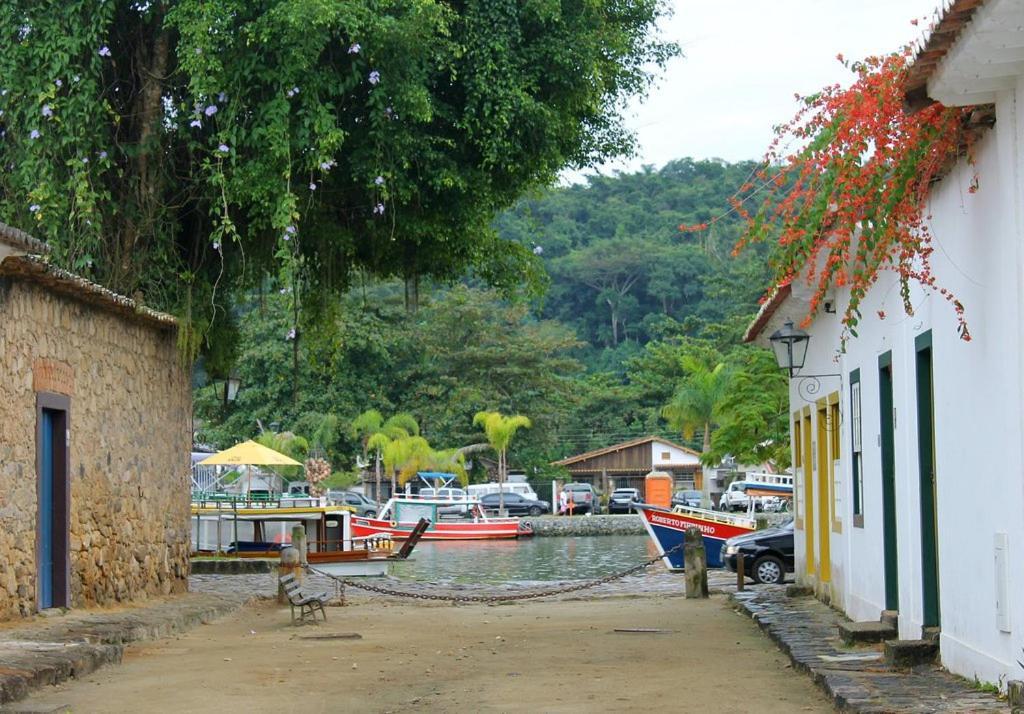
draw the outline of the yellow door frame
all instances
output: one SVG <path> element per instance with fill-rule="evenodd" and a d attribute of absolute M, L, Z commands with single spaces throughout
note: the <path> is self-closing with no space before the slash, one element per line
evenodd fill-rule
<path fill-rule="evenodd" d="M 814 472 L 811 421 L 811 410 L 808 405 L 802 409 L 802 425 L 801 429 L 803 440 L 804 486 L 804 517 L 806 525 L 805 538 L 806 573 L 813 576 L 816 572 L 815 561 L 815 547 L 814 518 L 815 513 L 814 498 Z"/>
<path fill-rule="evenodd" d="M 820 582 L 830 582 L 831 578 L 830 546 L 831 512 L 830 484 L 832 476 L 830 453 L 830 432 L 828 422 L 829 414 L 827 400 L 821 399 L 816 402 L 817 461 L 816 465 L 817 515 L 818 557 L 817 570 Z"/>

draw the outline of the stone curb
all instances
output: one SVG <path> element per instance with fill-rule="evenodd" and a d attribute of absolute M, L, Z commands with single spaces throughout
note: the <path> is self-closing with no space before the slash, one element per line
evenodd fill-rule
<path fill-rule="evenodd" d="M 790 597 L 782 589 L 769 587 L 730 593 L 730 603 L 740 612 L 749 616 L 789 659 L 794 670 L 806 674 L 830 699 L 838 711 L 871 714 L 882 712 L 947 712 L 1010 711 L 1008 705 L 994 696 L 974 689 L 968 682 L 937 667 L 926 665 L 904 670 L 886 665 L 881 656 L 869 657 L 875 650 L 840 647 L 837 624 L 845 618 L 814 598 L 807 596 Z"/>
<path fill-rule="evenodd" d="M 0 632 L 0 705 L 24 699 L 34 690 L 63 682 L 70 678 L 81 678 L 105 665 L 121 663 L 125 646 L 132 643 L 155 640 L 178 634 L 232 612 L 254 599 L 248 596 L 192 594 L 177 600 L 117 613 L 72 612 L 67 615 Z"/>

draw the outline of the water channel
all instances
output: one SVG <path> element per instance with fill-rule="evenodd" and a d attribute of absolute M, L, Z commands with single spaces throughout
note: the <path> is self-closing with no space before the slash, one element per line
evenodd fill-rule
<path fill-rule="evenodd" d="M 646 535 L 624 536 L 566 536 L 540 537 L 503 541 L 483 541 L 423 542 L 418 545 L 410 561 L 395 565 L 392 575 L 403 580 L 413 580 L 455 585 L 523 583 L 594 579 L 625 570 L 655 555 L 653 543 Z M 664 572 L 664 567 L 657 562 L 649 571 Z"/>

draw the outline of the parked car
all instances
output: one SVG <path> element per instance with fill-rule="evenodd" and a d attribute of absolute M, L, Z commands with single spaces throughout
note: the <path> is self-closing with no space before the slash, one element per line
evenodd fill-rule
<path fill-rule="evenodd" d="M 467 487 L 467 492 L 469 496 L 479 498 L 485 495 L 499 492 L 499 490 L 509 493 L 515 493 L 529 499 L 537 500 L 538 496 L 530 484 L 525 482 L 507 482 L 502 486 L 496 483 L 472 484 Z"/>
<path fill-rule="evenodd" d="M 611 494 L 608 505 L 608 513 L 628 513 L 633 512 L 633 502 L 640 500 L 640 494 L 638 489 L 634 488 L 618 488 Z"/>
<path fill-rule="evenodd" d="M 670 503 L 674 506 L 678 506 L 676 505 L 698 508 L 701 506 L 703 498 L 702 492 L 698 490 L 683 490 L 675 492 Z"/>
<path fill-rule="evenodd" d="M 488 513 L 497 513 L 499 509 L 499 499 L 503 494 L 505 511 L 511 516 L 524 515 L 538 516 L 544 513 L 550 513 L 551 507 L 548 502 L 534 499 L 530 499 L 515 493 L 495 493 L 483 496 L 480 500 L 481 507 Z"/>
<path fill-rule="evenodd" d="M 584 483 L 574 483 L 564 485 L 562 491 L 565 495 L 568 502 L 571 502 L 572 506 L 571 513 L 576 514 L 598 513 L 600 511 L 599 498 L 592 485 Z M 569 507 L 560 507 L 560 513 L 570 513 Z"/>
<path fill-rule="evenodd" d="M 745 511 L 749 509 L 752 498 L 756 510 L 762 510 L 763 506 L 760 498 L 751 496 L 747 494 L 748 484 L 744 481 L 733 481 L 722 495 L 719 502 L 719 509 L 726 511 Z"/>
<path fill-rule="evenodd" d="M 792 519 L 779 526 L 728 539 L 722 546 L 721 555 L 722 562 L 734 573 L 737 569 L 737 557 L 741 552 L 744 557 L 744 573 L 759 583 L 780 584 L 784 581 L 785 573 L 794 571 L 794 525 Z"/>
<path fill-rule="evenodd" d="M 354 507 L 356 515 L 366 517 L 375 517 L 379 510 L 380 504 L 355 491 L 328 491 L 328 499 L 334 503 Z"/>

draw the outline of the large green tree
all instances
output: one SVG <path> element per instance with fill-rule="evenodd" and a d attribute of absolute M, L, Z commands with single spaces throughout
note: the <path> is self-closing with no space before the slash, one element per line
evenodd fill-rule
<path fill-rule="evenodd" d="M 184 347 L 195 348 L 207 324 L 225 315 L 234 285 L 255 285 L 267 274 L 290 292 L 293 316 L 318 307 L 331 288 L 345 287 L 356 269 L 404 279 L 409 303 L 416 304 L 421 277 L 454 278 L 471 269 L 492 284 L 511 290 L 539 279 L 530 251 L 519 243 L 499 240 L 489 226 L 494 215 L 530 187 L 550 183 L 564 167 L 587 167 L 631 148 L 618 112 L 624 98 L 645 91 L 655 69 L 676 51 L 658 39 L 653 26 L 667 9 L 664 0 L 531 1 L 517 0 L 349 0 L 88 0 L 54 3 L 12 0 L 0 4 L 0 165 L 0 217 L 50 241 L 57 261 L 126 294 L 144 293 L 146 300 L 185 317 Z"/>

